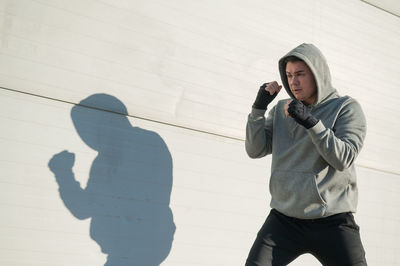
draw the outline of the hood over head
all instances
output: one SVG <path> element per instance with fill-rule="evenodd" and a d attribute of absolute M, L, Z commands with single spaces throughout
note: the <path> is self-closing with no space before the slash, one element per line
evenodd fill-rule
<path fill-rule="evenodd" d="M 337 95 L 336 89 L 331 85 L 331 77 L 328 65 L 325 58 L 321 52 L 317 47 L 312 44 L 303 43 L 292 50 L 279 60 L 279 70 L 283 85 L 291 98 L 296 99 L 290 89 L 286 74 L 286 66 L 285 59 L 290 56 L 294 56 L 304 61 L 308 66 L 312 72 L 314 76 L 317 88 L 317 101 L 312 105 L 317 105 L 334 95 Z"/>

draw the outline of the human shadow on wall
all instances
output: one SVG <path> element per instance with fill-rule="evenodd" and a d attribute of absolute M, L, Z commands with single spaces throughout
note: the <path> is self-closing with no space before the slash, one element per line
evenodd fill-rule
<path fill-rule="evenodd" d="M 123 103 L 113 96 L 102 94 L 95 94 L 81 101 L 79 105 L 73 107 L 71 113 L 72 120 L 78 134 L 87 145 L 99 153 L 92 163 L 87 184 L 85 188 L 75 179 L 75 174 L 72 170 L 75 159 L 75 154 L 67 151 L 63 151 L 53 156 L 49 163 L 49 168 L 54 174 L 59 187 L 60 196 L 68 210 L 77 218 L 81 220 L 91 218 L 90 231 L 90 237 L 99 244 L 103 253 L 108 255 L 105 266 L 155 266 L 160 264 L 168 255 L 171 249 L 175 228 L 172 212 L 169 206 L 172 186 L 172 159 L 169 151 L 164 141 L 157 133 L 132 126 L 126 116 L 127 110 Z M 96 106 L 113 112 L 99 110 L 95 108 L 86 108 Z"/>

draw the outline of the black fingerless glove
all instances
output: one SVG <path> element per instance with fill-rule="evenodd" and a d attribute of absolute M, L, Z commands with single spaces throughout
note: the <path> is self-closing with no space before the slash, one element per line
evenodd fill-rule
<path fill-rule="evenodd" d="M 319 120 L 314 117 L 307 108 L 301 101 L 297 100 L 293 100 L 289 105 L 288 110 L 288 112 L 293 119 L 298 123 L 308 129 L 316 125 L 319 121 Z"/>
<path fill-rule="evenodd" d="M 256 99 L 252 107 L 256 109 L 259 109 L 266 110 L 269 103 L 271 103 L 278 93 L 276 92 L 272 95 L 270 95 L 269 91 L 268 93 L 265 89 L 268 84 L 269 83 L 264 83 L 260 88 L 257 95 Z"/>

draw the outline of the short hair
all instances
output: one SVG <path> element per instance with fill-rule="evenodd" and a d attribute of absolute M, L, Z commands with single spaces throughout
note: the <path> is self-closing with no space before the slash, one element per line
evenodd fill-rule
<path fill-rule="evenodd" d="M 286 66 L 288 62 L 294 63 L 295 62 L 304 62 L 303 60 L 295 56 L 292 55 L 287 57 L 284 60 L 284 66 Z"/>

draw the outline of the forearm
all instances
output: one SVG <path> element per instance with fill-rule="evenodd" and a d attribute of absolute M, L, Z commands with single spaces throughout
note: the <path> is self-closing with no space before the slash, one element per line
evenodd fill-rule
<path fill-rule="evenodd" d="M 340 171 L 342 171 L 350 167 L 359 153 L 362 145 L 363 137 L 356 137 L 358 136 L 362 136 L 361 132 L 357 134 L 351 134 L 351 137 L 347 138 L 344 137 L 340 138 L 336 136 L 334 132 L 330 129 L 325 127 L 320 120 L 315 126 L 307 130 L 315 146 L 319 153 L 329 165 Z M 359 131 L 363 131 L 363 129 L 359 127 Z"/>
<path fill-rule="evenodd" d="M 68 210 L 78 219 L 85 219 L 90 217 L 87 206 L 88 201 L 87 198 L 86 191 L 83 189 L 78 181 L 76 181 L 73 173 L 71 169 L 56 173 L 55 173 L 57 184 L 58 182 L 60 196 Z"/>
<path fill-rule="evenodd" d="M 261 110 L 253 108 L 251 113 L 249 114 L 246 129 L 246 136 L 245 145 L 247 154 L 252 158 L 260 158 L 272 152 L 272 137 L 270 132 L 265 127 L 266 123 L 265 114 L 266 110 Z"/>

